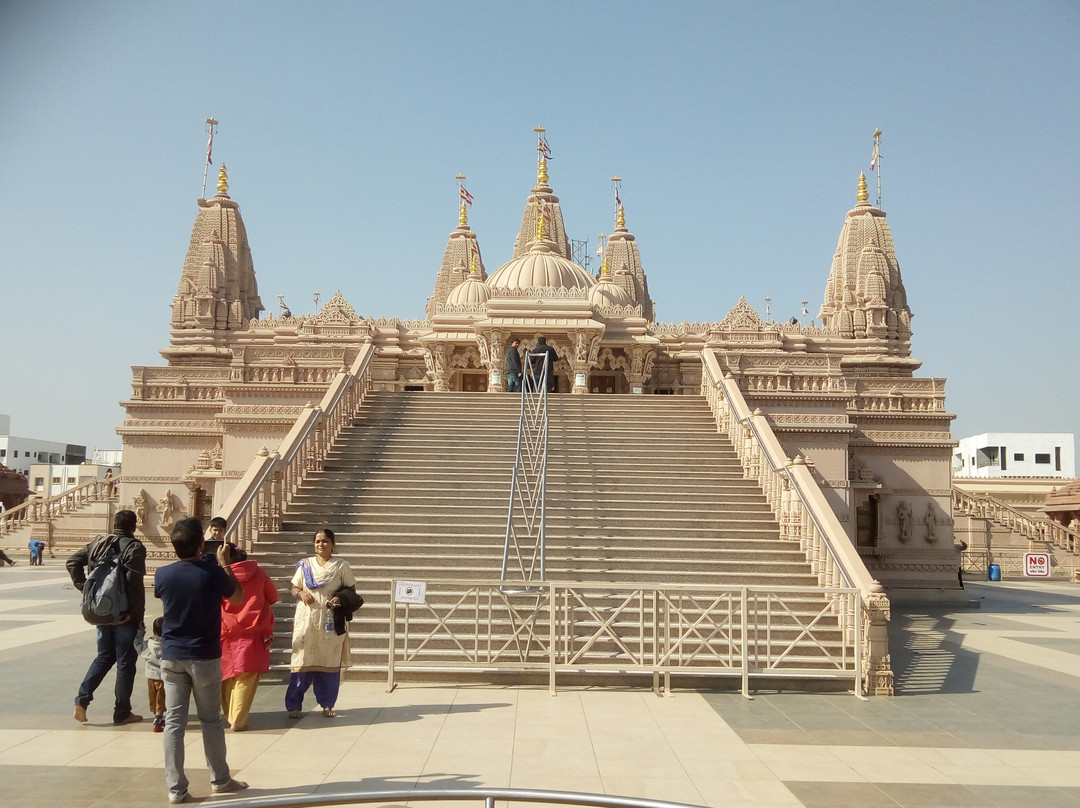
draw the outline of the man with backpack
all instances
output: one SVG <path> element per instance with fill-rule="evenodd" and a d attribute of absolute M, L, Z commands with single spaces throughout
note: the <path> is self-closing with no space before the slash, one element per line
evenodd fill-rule
<path fill-rule="evenodd" d="M 137 631 L 143 622 L 145 603 L 143 580 L 146 570 L 146 548 L 134 535 L 137 518 L 132 510 L 120 510 L 114 516 L 114 534 L 99 537 L 71 556 L 65 564 L 75 588 L 82 592 L 87 582 L 87 572 L 93 577 L 95 566 L 118 564 L 123 574 L 123 592 L 119 593 L 121 605 L 126 596 L 126 608 L 116 616 L 94 619 L 97 629 L 97 655 L 87 672 L 75 700 L 74 718 L 81 723 L 87 722 L 86 711 L 96 690 L 115 663 L 117 669 L 113 723 L 119 725 L 142 722 L 142 716 L 132 712 L 131 701 L 138 655 L 134 643 Z M 83 612 L 89 621 L 88 606 L 84 601 Z M 100 619 L 110 620 L 101 624 Z"/>

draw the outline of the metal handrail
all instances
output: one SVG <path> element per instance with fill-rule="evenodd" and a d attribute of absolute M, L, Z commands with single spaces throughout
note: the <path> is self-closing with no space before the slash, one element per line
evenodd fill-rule
<path fill-rule="evenodd" d="M 307 808 L 311 806 L 350 805 L 376 803 L 398 803 L 443 800 L 483 800 L 485 808 L 494 808 L 495 801 L 548 803 L 558 805 L 589 806 L 593 808 L 701 808 L 694 804 L 635 797 L 542 789 L 483 787 L 474 789 L 457 788 L 451 789 L 434 789 L 422 788 L 375 791 L 345 791 L 298 795 L 294 794 L 233 799 L 228 802 L 229 808 Z"/>
<path fill-rule="evenodd" d="M 548 452 L 548 429 L 547 376 L 549 368 L 549 354 L 537 355 L 526 351 L 525 358 L 515 464 L 512 472 L 501 574 L 501 580 L 507 580 L 512 548 L 515 552 L 520 580 L 529 581 L 546 579 L 546 476 Z M 527 551 L 532 555 L 527 565 L 522 552 L 522 543 L 531 544 Z M 521 537 L 515 523 L 516 512 L 525 532 Z"/>

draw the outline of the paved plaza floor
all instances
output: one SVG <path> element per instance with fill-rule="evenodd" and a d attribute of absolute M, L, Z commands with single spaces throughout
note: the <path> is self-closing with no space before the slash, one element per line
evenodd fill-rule
<path fill-rule="evenodd" d="M 344 682 L 336 720 L 312 711 L 297 722 L 286 718 L 280 681 L 261 685 L 248 732 L 227 735 L 232 774 L 251 783 L 243 798 L 336 791 L 430 788 L 521 787 L 635 796 L 714 806 L 780 807 L 915 806 L 1080 806 L 1080 587 L 1063 583 L 969 582 L 968 591 L 981 609 L 894 607 L 891 635 L 897 697 L 860 700 L 851 695 L 757 692 L 751 701 L 734 692 L 676 691 L 664 698 L 642 689 L 564 689 L 553 697 L 544 689 L 524 687 L 403 685 L 390 694 L 379 682 Z M 111 673 L 90 708 L 88 725 L 72 720 L 73 696 L 94 653 L 94 632 L 78 615 L 78 598 L 57 558 L 36 569 L 21 564 L 0 571 L 0 805 L 17 807 L 166 805 L 161 737 L 148 724 L 111 727 Z M 211 797 L 196 721 L 188 732 L 192 800 L 226 805 L 237 797 Z M 141 665 L 133 700 L 137 711 L 147 712 Z"/>

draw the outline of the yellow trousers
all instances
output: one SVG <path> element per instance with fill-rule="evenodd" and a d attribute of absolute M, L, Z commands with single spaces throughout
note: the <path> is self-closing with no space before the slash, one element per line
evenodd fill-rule
<path fill-rule="evenodd" d="M 244 672 L 222 681 L 221 692 L 221 700 L 222 712 L 234 731 L 241 731 L 247 728 L 248 715 L 251 709 L 261 674 Z"/>

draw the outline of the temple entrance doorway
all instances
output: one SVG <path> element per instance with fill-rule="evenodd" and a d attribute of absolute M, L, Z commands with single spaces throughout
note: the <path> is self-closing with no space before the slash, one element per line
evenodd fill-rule
<path fill-rule="evenodd" d="M 487 392 L 488 377 L 486 372 L 468 372 L 462 371 L 460 379 L 460 390 L 466 392 Z"/>
<path fill-rule="evenodd" d="M 615 371 L 594 371 L 590 374 L 589 383 L 589 392 L 596 394 L 622 394 L 628 392 L 628 386 L 623 374 Z"/>
<path fill-rule="evenodd" d="M 879 497 L 875 494 L 869 494 L 856 508 L 856 545 L 860 547 L 871 547 L 876 545 L 878 538 L 879 511 L 878 504 Z"/>

